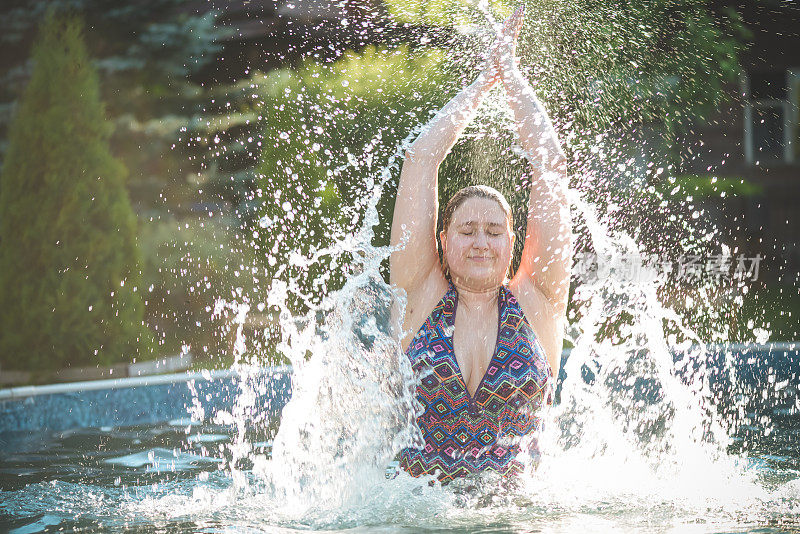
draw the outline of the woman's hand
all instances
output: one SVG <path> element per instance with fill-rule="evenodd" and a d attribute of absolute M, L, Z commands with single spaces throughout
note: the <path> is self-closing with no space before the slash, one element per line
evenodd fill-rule
<path fill-rule="evenodd" d="M 511 68 L 512 70 L 516 68 L 518 61 L 516 57 L 516 42 L 522 25 L 524 14 L 524 5 L 520 5 L 509 18 L 504 21 L 503 25 L 492 46 L 484 66 L 481 71 L 480 77 L 487 85 L 492 86 L 501 78 L 504 69 Z"/>
<path fill-rule="evenodd" d="M 524 5 L 520 5 L 504 23 L 495 43 L 492 56 L 496 58 L 497 64 L 497 69 L 501 76 L 516 70 L 519 61 L 516 55 L 516 46 L 518 37 L 523 23 L 524 15 Z"/>

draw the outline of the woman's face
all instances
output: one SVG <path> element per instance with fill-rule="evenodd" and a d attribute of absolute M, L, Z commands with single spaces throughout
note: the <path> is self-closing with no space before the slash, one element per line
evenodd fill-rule
<path fill-rule="evenodd" d="M 455 211 L 447 231 L 440 234 L 444 256 L 454 283 L 477 291 L 495 288 L 503 283 L 509 269 L 515 237 L 511 229 L 509 220 L 499 203 L 494 200 L 478 197 L 473 197 L 465 200 Z"/>

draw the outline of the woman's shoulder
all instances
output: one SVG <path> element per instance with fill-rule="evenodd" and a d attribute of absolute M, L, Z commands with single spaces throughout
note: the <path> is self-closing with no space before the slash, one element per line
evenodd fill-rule
<path fill-rule="evenodd" d="M 542 311 L 542 306 L 548 303 L 544 294 L 532 282 L 529 277 L 516 277 L 504 285 L 509 292 L 525 311 L 531 310 Z"/>
<path fill-rule="evenodd" d="M 439 269 L 439 273 L 432 273 L 414 288 L 406 289 L 406 305 L 403 329 L 406 333 L 403 342 L 404 349 L 411 340 L 442 299 L 451 289 L 451 285 Z"/>
<path fill-rule="evenodd" d="M 557 333 L 559 325 L 550 303 L 542 292 L 527 278 L 523 278 L 523 281 L 513 279 L 507 286 L 509 291 L 517 302 L 525 318 L 542 346 L 552 366 L 556 360 L 556 354 L 560 354 L 560 347 L 557 347 L 559 337 Z"/>
<path fill-rule="evenodd" d="M 406 288 L 407 307 L 406 311 L 415 313 L 423 309 L 430 307 L 429 313 L 438 301 L 451 289 L 452 285 L 442 272 L 441 269 L 433 269 L 432 272 L 413 287 Z"/>

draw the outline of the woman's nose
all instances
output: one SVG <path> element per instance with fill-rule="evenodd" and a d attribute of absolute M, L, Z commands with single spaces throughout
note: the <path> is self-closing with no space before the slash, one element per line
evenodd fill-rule
<path fill-rule="evenodd" d="M 478 232 L 473 243 L 474 247 L 483 249 L 488 248 L 488 238 L 484 232 Z"/>

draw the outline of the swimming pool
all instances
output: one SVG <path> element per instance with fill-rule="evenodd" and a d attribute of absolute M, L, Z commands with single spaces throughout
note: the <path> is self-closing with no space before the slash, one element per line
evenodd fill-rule
<path fill-rule="evenodd" d="M 245 530 L 251 532 L 337 531 L 358 532 L 572 532 L 576 531 L 677 532 L 800 532 L 800 449 L 800 417 L 797 387 L 800 375 L 800 351 L 795 345 L 774 345 L 765 347 L 727 347 L 742 379 L 737 396 L 748 390 L 762 392 L 748 404 L 729 448 L 740 472 L 755 486 L 719 487 L 717 496 L 698 497 L 676 480 L 676 495 L 669 495 L 663 483 L 636 479 L 638 471 L 633 465 L 624 488 L 608 474 L 609 462 L 597 461 L 597 476 L 567 480 L 568 466 L 546 456 L 537 480 L 518 491 L 463 487 L 430 487 L 406 476 L 374 482 L 369 496 L 340 509 L 308 509 L 299 515 L 281 507 L 281 502 L 253 465 L 270 457 L 273 439 L 280 423 L 280 410 L 291 394 L 290 371 L 287 367 L 260 369 L 244 375 L 231 372 L 208 372 L 67 386 L 61 393 L 37 389 L 5 391 L 0 407 L 0 531 L 39 532 L 62 530 L 127 530 L 139 532 L 212 532 Z M 219 414 L 233 413 L 242 394 L 255 392 L 246 405 L 267 416 L 243 429 Z M 722 368 L 724 350 L 716 350 L 710 358 Z M 730 387 L 720 372 L 716 387 Z M 242 441 L 247 442 L 247 454 L 237 452 Z M 755 490 L 768 492 L 762 495 L 746 495 Z"/>

